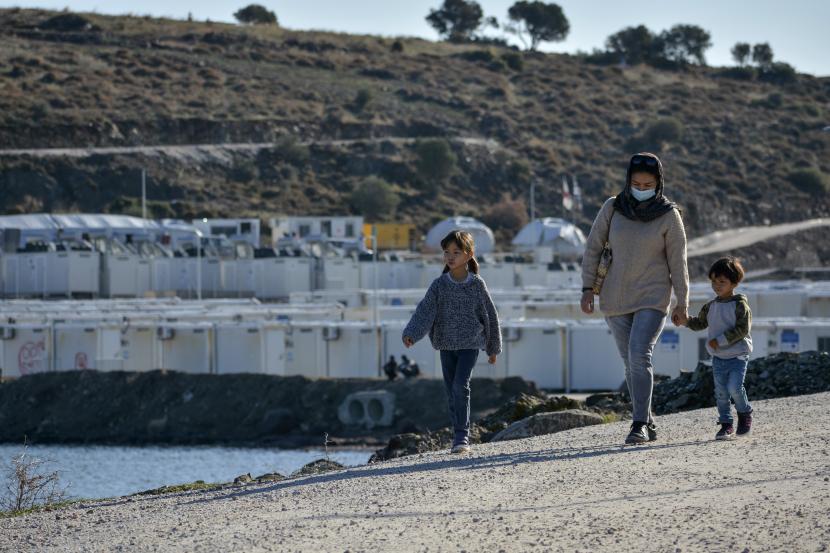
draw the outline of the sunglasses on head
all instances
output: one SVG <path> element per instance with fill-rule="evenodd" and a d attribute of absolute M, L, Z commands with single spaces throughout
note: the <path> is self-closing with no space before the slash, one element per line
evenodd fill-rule
<path fill-rule="evenodd" d="M 657 159 L 652 157 L 646 156 L 636 155 L 631 158 L 630 165 L 639 165 L 643 164 L 652 167 L 656 167 L 658 163 Z"/>

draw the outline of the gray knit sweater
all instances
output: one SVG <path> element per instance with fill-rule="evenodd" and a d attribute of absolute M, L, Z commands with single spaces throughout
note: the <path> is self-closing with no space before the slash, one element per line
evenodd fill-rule
<path fill-rule="evenodd" d="M 433 281 L 403 332 L 403 337 L 408 337 L 417 342 L 428 333 L 433 347 L 438 350 L 484 349 L 488 356 L 501 354 L 501 333 L 498 315 L 485 283 L 479 275 L 473 275 L 464 282 L 453 282 L 446 273 Z"/>

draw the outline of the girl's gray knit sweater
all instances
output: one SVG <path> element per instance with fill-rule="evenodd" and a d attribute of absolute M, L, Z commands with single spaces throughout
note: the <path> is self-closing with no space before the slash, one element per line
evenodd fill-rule
<path fill-rule="evenodd" d="M 455 282 L 445 273 L 433 281 L 403 332 L 403 337 L 409 337 L 416 343 L 428 333 L 433 347 L 438 350 L 484 349 L 488 356 L 501 354 L 501 331 L 497 313 L 484 281 L 479 275 L 474 274 L 464 282 Z"/>

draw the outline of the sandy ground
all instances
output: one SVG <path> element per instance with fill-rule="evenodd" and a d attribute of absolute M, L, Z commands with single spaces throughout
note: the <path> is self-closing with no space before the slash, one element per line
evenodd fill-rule
<path fill-rule="evenodd" d="M 214 492 L 92 502 L 58 511 L 0 520 L 0 549 L 11 551 L 43 550 L 80 551 L 544 551 L 827 551 L 830 547 L 830 393 L 756 402 L 755 428 L 751 436 L 731 442 L 714 442 L 716 411 L 709 409 L 659 417 L 660 439 L 652 445 L 620 447 L 628 424 L 622 423 L 590 427 L 531 439 L 473 447 L 473 454 L 461 458 L 444 452 L 267 485 L 253 485 Z"/>

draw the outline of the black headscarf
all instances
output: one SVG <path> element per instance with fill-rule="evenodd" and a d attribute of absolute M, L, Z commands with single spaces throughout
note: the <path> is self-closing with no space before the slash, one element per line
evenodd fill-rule
<path fill-rule="evenodd" d="M 663 194 L 664 181 L 662 164 L 657 156 L 647 152 L 634 154 L 630 160 L 626 176 L 626 184 L 624 190 L 615 197 L 614 208 L 627 218 L 634 221 L 647 222 L 655 219 L 676 208 L 676 204 L 667 199 Z M 655 196 L 642 202 L 635 199 L 631 193 L 631 177 L 633 172 L 645 172 L 654 175 L 657 181 Z M 643 163 L 634 165 L 630 162 L 637 156 L 654 158 L 656 165 L 650 165 Z"/>

